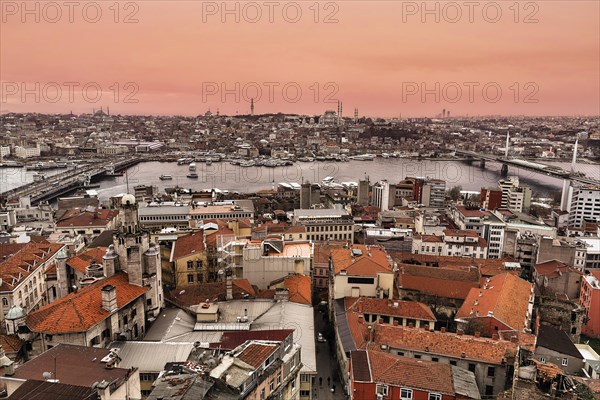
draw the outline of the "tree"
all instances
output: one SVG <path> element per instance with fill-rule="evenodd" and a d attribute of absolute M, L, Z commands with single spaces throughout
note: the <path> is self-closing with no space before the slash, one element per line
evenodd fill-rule
<path fill-rule="evenodd" d="M 457 201 L 461 196 L 462 186 L 458 185 L 456 186 L 454 186 L 448 193 L 449 197 L 454 201 Z"/>

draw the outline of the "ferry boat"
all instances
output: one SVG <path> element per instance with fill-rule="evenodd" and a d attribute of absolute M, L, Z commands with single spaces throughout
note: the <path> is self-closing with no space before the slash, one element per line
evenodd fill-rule
<path fill-rule="evenodd" d="M 164 174 L 160 175 L 159 179 L 162 180 L 171 180 L 174 178 L 170 175 L 167 175 Z"/>
<path fill-rule="evenodd" d="M 196 171 L 196 164 L 197 163 L 193 162 L 189 164 L 189 171 Z"/>
<path fill-rule="evenodd" d="M 198 179 L 198 174 L 196 173 L 192 173 L 194 172 L 190 173 L 187 176 L 187 178 L 194 179 Z"/>
<path fill-rule="evenodd" d="M 365 161 L 373 161 L 375 157 L 373 155 L 369 154 L 361 154 L 363 155 L 358 155 L 350 157 L 350 158 L 354 160 Z"/>

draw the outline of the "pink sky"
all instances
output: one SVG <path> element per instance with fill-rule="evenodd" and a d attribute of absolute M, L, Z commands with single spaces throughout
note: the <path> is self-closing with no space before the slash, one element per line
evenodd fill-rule
<path fill-rule="evenodd" d="M 111 1 L 97 1 L 103 14 L 97 23 L 85 21 L 81 5 L 75 9 L 70 23 L 68 7 L 57 1 L 63 16 L 55 24 L 47 20 L 57 14 L 41 2 L 27 2 L 40 8 L 32 14 L 25 14 L 21 2 L 1 0 L 2 16 L 0 23 L 0 111 L 85 112 L 108 106 L 112 113 L 197 115 L 210 109 L 225 114 L 248 113 L 250 107 L 241 90 L 246 87 L 247 97 L 258 97 L 252 86 L 260 86 L 263 96 L 255 101 L 255 113 L 288 112 L 316 114 L 336 107 L 335 100 L 343 101 L 344 115 L 351 116 L 357 106 L 361 116 L 434 116 L 446 108 L 454 115 L 600 115 L 600 1 L 553 1 L 521 2 L 517 24 L 512 1 L 482 2 L 475 9 L 470 23 L 467 7 L 459 1 L 463 15 L 453 24 L 454 10 L 444 7 L 448 2 L 427 2 L 428 7 L 440 6 L 440 23 L 430 13 L 422 23 L 422 2 L 376 1 L 319 2 L 319 23 L 315 23 L 313 1 L 276 2 L 272 24 L 269 20 L 269 9 L 263 1 L 256 2 L 264 15 L 256 24 L 244 20 L 245 15 L 252 18 L 255 11 L 238 3 L 240 22 L 235 22 L 235 14 L 222 15 L 222 2 L 178 1 L 143 1 L 121 6 L 117 24 Z M 102 90 L 100 101 L 92 102 L 76 89 L 71 101 L 66 82 L 91 83 Z M 296 24 L 285 20 L 282 9 L 286 5 L 290 19 L 297 4 L 303 13 Z M 485 21 L 495 16 L 496 8 L 489 6 L 484 16 L 483 4 L 499 5 L 502 15 L 496 23 Z M 215 95 L 205 90 L 223 85 L 232 91 L 223 100 L 220 87 Z M 333 12 L 338 22 L 324 23 L 325 16 Z M 136 24 L 122 22 L 133 11 Z M 498 87 L 503 91 L 497 102 L 492 102 Z M 523 23 L 530 14 L 539 22 Z M 423 100 L 421 88 L 431 90 Z M 469 101 L 469 82 L 475 85 Z M 136 103 L 124 102 L 127 93 Z M 88 19 L 94 17 L 94 8 L 89 9 Z M 24 95 L 24 87 L 36 92 Z M 217 15 L 208 15 L 205 11 L 216 10 Z M 61 88 L 61 94 L 55 94 L 53 87 Z M 228 6 L 233 9 L 237 3 L 229 1 Z M 487 84 L 487 99 L 482 88 Z M 274 88 L 269 102 L 269 87 Z M 333 103 L 325 103 L 328 94 Z"/>

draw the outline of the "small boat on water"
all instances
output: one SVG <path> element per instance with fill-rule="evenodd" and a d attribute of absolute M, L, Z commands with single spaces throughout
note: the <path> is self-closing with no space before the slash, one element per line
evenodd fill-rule
<path fill-rule="evenodd" d="M 171 180 L 174 178 L 170 175 L 167 175 L 164 174 L 160 175 L 159 179 L 162 180 Z"/>
<path fill-rule="evenodd" d="M 189 173 L 187 176 L 187 178 L 194 179 L 198 179 L 198 174 L 196 173 Z"/>

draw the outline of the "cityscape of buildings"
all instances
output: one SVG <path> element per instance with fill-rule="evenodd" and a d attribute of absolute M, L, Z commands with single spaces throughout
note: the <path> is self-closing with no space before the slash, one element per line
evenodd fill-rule
<path fill-rule="evenodd" d="M 398 119 L 343 118 L 339 109 L 319 116 L 271 115 L 168 117 L 110 115 L 102 109 L 86 115 L 3 114 L 0 118 L 1 171 L 35 171 L 32 180 L 0 190 L 0 395 L 12 399 L 190 400 L 203 399 L 387 399 L 418 400 L 557 398 L 590 400 L 600 392 L 600 178 L 576 171 L 580 165 L 598 168 L 600 137 L 598 118 L 540 118 L 516 117 L 454 118 L 446 109 L 438 119 Z M 175 184 L 160 191 L 157 183 L 170 178 L 163 170 L 150 171 L 155 178 L 129 183 L 127 168 L 146 169 L 150 160 L 182 167 L 191 181 L 204 173 L 202 166 L 219 164 L 242 168 L 279 168 L 300 163 L 330 162 L 343 170 L 354 163 L 390 162 L 397 157 L 414 163 L 424 159 L 453 161 L 484 170 L 492 162 L 509 168 L 475 192 L 435 176 L 402 175 L 391 169 L 387 179 L 373 180 L 362 169 L 349 173 L 356 179 L 340 182 L 334 174 L 325 178 L 269 183 L 257 190 L 228 191 L 209 184 L 194 190 Z M 514 173 L 516 164 L 530 169 L 532 176 L 552 174 L 563 190 L 546 199 Z M 104 199 L 96 189 L 99 181 L 124 178 L 127 190 Z M 550 162 L 563 161 L 564 168 Z"/>

